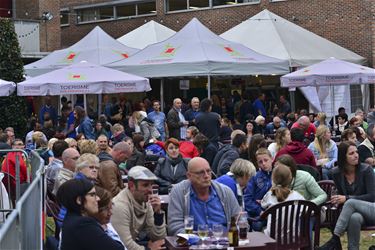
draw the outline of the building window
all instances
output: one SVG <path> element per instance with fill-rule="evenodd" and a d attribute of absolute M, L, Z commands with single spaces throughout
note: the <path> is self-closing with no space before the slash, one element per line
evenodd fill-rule
<path fill-rule="evenodd" d="M 134 4 L 132 5 L 128 5 L 116 6 L 117 19 L 118 18 L 133 16 L 136 16 L 136 5 Z"/>
<path fill-rule="evenodd" d="M 155 2 L 148 2 L 144 3 L 138 3 L 137 6 L 137 15 L 155 14 L 156 12 L 156 6 Z"/>
<path fill-rule="evenodd" d="M 77 11 L 77 19 L 78 23 L 85 22 L 87 22 L 101 20 L 113 19 L 114 17 L 114 13 L 113 8 L 111 5 L 110 7 L 96 8 L 82 9 Z"/>
<path fill-rule="evenodd" d="M 186 10 L 188 9 L 188 4 L 187 0 L 167 0 L 166 4 L 167 8 L 167 12 L 171 11 Z"/>
<path fill-rule="evenodd" d="M 60 10 L 60 25 L 63 26 L 69 25 L 69 10 Z"/>
<path fill-rule="evenodd" d="M 229 5 L 233 5 L 245 3 L 260 3 L 260 0 L 212 0 L 213 2 L 213 6 L 218 6 Z"/>
<path fill-rule="evenodd" d="M 209 6 L 209 0 L 189 0 L 189 9 L 195 9 L 204 8 L 208 8 Z"/>

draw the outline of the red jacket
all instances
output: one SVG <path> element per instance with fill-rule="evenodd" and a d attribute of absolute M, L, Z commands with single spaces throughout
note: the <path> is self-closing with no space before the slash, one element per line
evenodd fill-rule
<path fill-rule="evenodd" d="M 289 143 L 278 152 L 275 157 L 275 161 L 280 156 L 286 154 L 288 154 L 293 157 L 297 164 L 304 164 L 309 165 L 317 169 L 315 158 L 312 152 L 301 142 L 295 141 L 293 141 Z"/>
<path fill-rule="evenodd" d="M 15 180 L 16 174 L 16 168 L 15 170 L 16 162 L 16 157 L 17 153 L 19 155 L 20 165 L 20 184 L 27 182 L 27 168 L 25 160 L 21 152 L 9 152 L 2 163 L 1 172 L 6 173 L 7 173 L 11 176 L 10 181 L 10 188 L 15 191 L 16 185 L 16 178 Z M 8 182 L 8 178 L 6 175 L 3 180 L 5 184 Z M 8 189 L 7 185 L 5 185 L 6 187 Z"/>
<path fill-rule="evenodd" d="M 193 158 L 199 156 L 199 153 L 197 149 L 191 141 L 180 141 L 180 144 L 179 151 L 183 158 Z"/>

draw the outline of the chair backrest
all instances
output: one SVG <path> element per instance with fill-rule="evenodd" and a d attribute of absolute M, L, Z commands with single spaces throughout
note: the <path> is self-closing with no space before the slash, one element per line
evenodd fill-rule
<path fill-rule="evenodd" d="M 311 249 L 312 245 L 319 246 L 319 233 L 314 233 L 314 243 L 312 244 L 310 224 L 314 223 L 315 232 L 319 232 L 320 216 L 320 209 L 315 203 L 304 200 L 293 200 L 291 201 L 285 201 L 270 207 L 261 215 L 261 218 L 271 220 L 270 237 L 275 239 L 278 245 L 277 249 L 292 249 L 307 248 Z M 314 218 L 314 220 L 310 219 Z"/>
<path fill-rule="evenodd" d="M 331 192 L 333 187 L 335 187 L 335 184 L 333 180 L 322 180 L 318 182 L 319 186 L 326 192 L 327 196 L 327 200 L 330 200 L 331 196 Z"/>

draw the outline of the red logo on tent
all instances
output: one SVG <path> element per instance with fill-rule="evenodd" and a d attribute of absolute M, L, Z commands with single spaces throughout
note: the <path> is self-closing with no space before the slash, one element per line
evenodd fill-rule
<path fill-rule="evenodd" d="M 169 54 L 173 53 L 175 49 L 176 48 L 171 47 L 173 48 L 170 48 L 166 49 L 164 53 Z"/>
<path fill-rule="evenodd" d="M 227 51 L 231 53 L 235 51 L 230 47 L 226 46 L 223 48 Z"/>
<path fill-rule="evenodd" d="M 76 55 L 76 54 L 72 52 L 73 53 L 71 53 L 67 56 L 67 60 L 73 60 Z"/>
<path fill-rule="evenodd" d="M 73 75 L 72 78 L 77 79 L 81 77 L 81 75 Z"/>
<path fill-rule="evenodd" d="M 121 55 L 125 58 L 128 58 L 130 56 L 126 53 L 122 53 Z"/>

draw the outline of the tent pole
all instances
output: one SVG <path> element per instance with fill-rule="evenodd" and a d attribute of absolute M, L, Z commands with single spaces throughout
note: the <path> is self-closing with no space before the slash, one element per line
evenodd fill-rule
<path fill-rule="evenodd" d="M 330 90 L 331 100 L 331 104 L 332 120 L 332 129 L 334 132 L 334 136 L 335 134 L 335 128 L 336 124 L 335 117 L 335 111 L 334 113 L 335 107 L 334 90 L 334 86 L 332 85 L 330 85 Z"/>
<path fill-rule="evenodd" d="M 164 79 L 163 77 L 160 81 L 160 100 L 161 110 L 163 113 L 164 109 Z"/>
<path fill-rule="evenodd" d="M 86 113 L 87 116 L 87 97 L 85 93 L 84 96 L 84 109 Z"/>
<path fill-rule="evenodd" d="M 290 93 L 290 95 L 291 109 L 294 113 L 296 109 L 295 104 L 295 93 L 296 89 L 293 90 L 291 90 Z"/>
<path fill-rule="evenodd" d="M 99 94 L 98 97 L 98 110 L 97 108 L 98 112 L 98 118 L 99 116 L 102 112 L 102 94 Z"/>
<path fill-rule="evenodd" d="M 210 75 L 206 76 L 208 77 L 208 87 L 207 85 L 208 96 L 209 100 L 211 97 L 211 92 L 210 94 L 211 90 L 211 79 Z"/>

